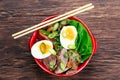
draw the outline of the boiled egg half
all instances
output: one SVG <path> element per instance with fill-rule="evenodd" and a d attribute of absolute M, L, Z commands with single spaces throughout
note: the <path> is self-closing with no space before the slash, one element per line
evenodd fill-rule
<path fill-rule="evenodd" d="M 60 42 L 62 46 L 66 49 L 75 49 L 75 42 L 77 35 L 77 31 L 75 27 L 73 26 L 65 26 L 61 29 L 60 36 Z"/>
<path fill-rule="evenodd" d="M 51 52 L 53 49 L 53 45 L 51 41 L 47 40 L 42 40 L 37 42 L 32 46 L 31 50 L 32 56 L 38 59 L 42 59 L 47 57 L 51 55 L 52 53 Z"/>

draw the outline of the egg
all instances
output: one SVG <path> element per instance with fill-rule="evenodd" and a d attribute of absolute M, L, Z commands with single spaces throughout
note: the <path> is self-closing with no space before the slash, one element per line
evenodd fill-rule
<path fill-rule="evenodd" d="M 75 27 L 73 26 L 65 26 L 61 29 L 60 34 L 60 42 L 62 46 L 66 49 L 75 49 L 75 42 L 77 35 L 77 31 Z"/>
<path fill-rule="evenodd" d="M 53 50 L 53 45 L 51 41 L 47 40 L 42 40 L 37 42 L 32 46 L 31 51 L 32 56 L 38 59 L 42 59 L 47 57 L 51 55 L 51 50 Z"/>

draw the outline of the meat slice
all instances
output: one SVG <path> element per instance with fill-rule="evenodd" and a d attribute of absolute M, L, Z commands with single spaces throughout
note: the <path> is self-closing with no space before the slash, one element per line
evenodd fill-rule
<path fill-rule="evenodd" d="M 66 67 L 66 66 L 68 62 L 68 56 L 67 49 L 63 49 L 65 48 L 61 49 L 58 53 L 57 58 L 58 60 L 57 65 L 58 65 L 54 72 L 57 74 L 62 73 L 68 70 L 69 68 Z M 66 69 L 61 69 L 61 63 L 64 63 L 63 67 Z"/>
<path fill-rule="evenodd" d="M 56 56 L 52 55 L 42 60 L 44 65 L 49 69 L 53 71 L 56 67 L 56 65 L 57 61 Z M 50 63 L 51 64 L 52 61 L 52 69 L 51 67 Z"/>
<path fill-rule="evenodd" d="M 58 56 L 57 57 L 60 61 L 65 63 L 65 65 L 66 65 L 68 61 L 68 57 L 67 56 L 68 56 L 67 51 L 68 50 L 63 48 L 62 50 L 58 52 Z M 66 55 L 66 58 L 65 56 Z"/>

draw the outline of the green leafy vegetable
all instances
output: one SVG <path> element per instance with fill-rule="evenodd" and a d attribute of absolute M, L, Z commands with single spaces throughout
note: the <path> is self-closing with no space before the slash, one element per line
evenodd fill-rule
<path fill-rule="evenodd" d="M 82 63 L 88 59 L 91 54 L 87 54 L 89 55 L 84 55 L 80 58 L 82 58 L 81 63 Z"/>
<path fill-rule="evenodd" d="M 70 20 L 69 24 L 73 26 L 75 26 L 75 28 L 76 28 L 78 33 L 77 36 L 76 40 L 75 41 L 75 47 L 76 45 L 75 51 L 76 49 L 78 53 L 79 51 L 79 53 L 82 57 L 81 56 L 82 62 L 83 62 L 87 60 L 90 56 L 92 52 L 92 41 L 90 36 L 85 28 L 82 24 L 75 20 Z"/>
<path fill-rule="evenodd" d="M 60 37 L 59 36 L 55 36 L 54 39 L 56 39 L 56 41 L 60 42 Z M 59 44 L 60 44 L 60 43 L 59 42 Z"/>

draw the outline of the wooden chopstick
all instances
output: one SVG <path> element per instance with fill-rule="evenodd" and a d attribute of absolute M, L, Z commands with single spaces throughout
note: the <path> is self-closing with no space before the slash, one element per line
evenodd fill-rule
<path fill-rule="evenodd" d="M 30 27 L 30 28 L 20 32 L 13 34 L 12 36 L 14 37 L 14 39 L 16 39 L 25 35 L 35 31 L 36 30 L 46 27 L 47 26 L 52 24 L 65 19 L 71 16 L 78 14 L 77 14 L 91 9 L 95 7 L 91 3 L 84 6 L 71 11 L 62 15 L 62 18 L 60 14 L 60 17 L 57 17 L 57 18 L 56 17 L 53 19 L 52 20 L 50 19 L 50 20 L 44 22 L 36 25 L 34 26 L 32 28 Z M 44 24 L 43 26 L 40 27 L 37 27 L 40 26 L 41 24 Z M 47 23 L 46 25 L 45 23 Z M 29 30 L 28 32 L 27 30 Z M 68 14 L 70 14 L 68 15 Z M 87 6 L 87 7 L 86 7 Z M 67 14 L 67 15 L 66 15 Z M 24 31 L 25 31 L 25 32 Z M 23 32 L 24 32 L 24 33 Z M 23 33 L 23 34 L 22 34 Z"/>
<path fill-rule="evenodd" d="M 74 10 L 68 12 L 64 14 L 51 19 L 44 22 L 38 24 L 26 29 L 13 34 L 11 35 L 14 37 L 27 31 L 35 28 L 50 22 L 65 16 L 75 12 L 82 9 L 86 7 L 88 7 L 92 5 L 92 3 L 88 3 L 90 4 L 87 4 Z"/>

